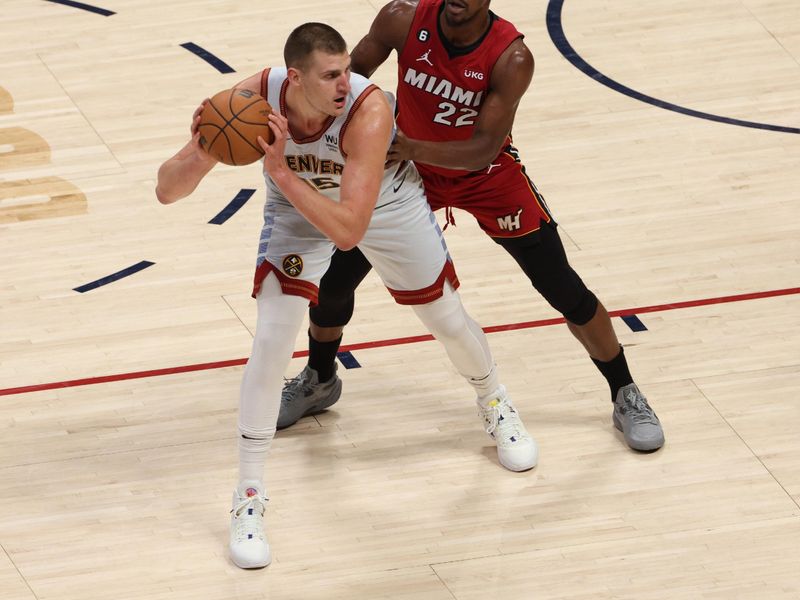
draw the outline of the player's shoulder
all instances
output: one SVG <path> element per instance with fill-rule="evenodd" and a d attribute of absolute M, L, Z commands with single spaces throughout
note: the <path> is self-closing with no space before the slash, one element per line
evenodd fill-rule
<path fill-rule="evenodd" d="M 520 67 L 533 62 L 533 55 L 530 49 L 527 45 L 522 37 L 516 37 L 508 46 L 502 54 L 500 58 L 510 62 L 515 66 Z"/>
<path fill-rule="evenodd" d="M 351 88 L 357 88 L 365 87 L 373 83 L 366 77 L 358 73 L 351 72 L 350 77 L 350 82 Z"/>
<path fill-rule="evenodd" d="M 383 152 L 385 149 L 384 141 L 388 144 L 388 139 L 394 123 L 392 111 L 385 95 L 381 89 L 366 78 L 360 75 L 352 74 L 351 79 L 350 104 L 342 130 L 348 133 L 346 140 L 343 133 L 339 140 L 346 155 L 350 156 L 375 151 L 373 144 L 378 144 Z M 387 139 L 381 142 L 383 136 Z"/>
<path fill-rule="evenodd" d="M 409 15 L 413 15 L 416 10 L 420 0 L 391 0 L 380 9 L 379 14 L 380 15 L 390 18 L 394 17 L 395 18 Z"/>
<path fill-rule="evenodd" d="M 530 83 L 534 69 L 534 61 L 533 54 L 521 38 L 517 38 L 500 54 L 491 72 L 491 86 L 496 90 L 504 89 L 513 90 L 515 95 L 525 91 Z"/>
<path fill-rule="evenodd" d="M 351 72 L 350 77 L 350 94 L 353 100 L 357 100 L 363 96 L 365 98 L 370 95 L 374 88 L 379 87 L 365 76 L 357 73 Z"/>
<path fill-rule="evenodd" d="M 380 9 L 372 27 L 380 29 L 385 33 L 395 30 L 400 30 L 407 29 L 413 21 L 420 0 L 392 0 Z"/>
<path fill-rule="evenodd" d="M 350 78 L 350 101 L 351 105 L 350 112 L 358 111 L 360 113 L 365 113 L 386 112 L 391 115 L 391 110 L 385 94 L 380 88 L 369 79 L 357 73 L 351 73 Z"/>

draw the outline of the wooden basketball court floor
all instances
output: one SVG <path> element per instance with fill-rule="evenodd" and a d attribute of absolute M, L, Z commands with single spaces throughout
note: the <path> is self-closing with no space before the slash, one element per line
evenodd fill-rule
<path fill-rule="evenodd" d="M 281 59 L 282 42 L 293 27 L 309 19 L 332 23 L 353 46 L 371 23 L 381 0 L 336 2 L 96 0 L 108 16 L 68 2 L 4 0 L 0 23 L 0 395 L 0 596 L 1 600 L 125 598 L 178 599 L 553 599 L 800 598 L 800 295 L 800 4 L 792 0 L 492 2 L 493 9 L 520 27 L 538 62 L 534 81 L 517 114 L 514 135 L 526 166 L 553 209 L 572 263 L 611 311 L 634 374 L 664 423 L 668 443 L 657 454 L 634 454 L 612 427 L 607 386 L 581 349 L 509 259 L 461 212 L 445 233 L 461 277 L 463 302 L 489 335 L 503 379 L 541 448 L 540 464 L 521 475 L 502 470 L 476 416 L 472 396 L 435 342 L 408 340 L 425 333 L 408 309 L 396 306 L 373 274 L 363 285 L 344 345 L 352 345 L 343 398 L 332 410 L 278 434 L 268 464 L 268 532 L 275 560 L 265 571 L 240 571 L 227 560 L 228 504 L 236 476 L 236 410 L 239 381 L 254 329 L 255 305 L 249 296 L 264 190 L 258 166 L 217 168 L 189 199 L 164 207 L 153 194 L 157 166 L 187 140 L 190 114 L 200 100 Z M 392 90 L 396 71 L 391 58 L 374 79 Z M 232 67 L 226 74 L 191 50 L 189 42 Z M 567 41 L 582 72 L 561 54 Z M 286 376 L 296 374 L 306 360 L 298 356 Z"/>

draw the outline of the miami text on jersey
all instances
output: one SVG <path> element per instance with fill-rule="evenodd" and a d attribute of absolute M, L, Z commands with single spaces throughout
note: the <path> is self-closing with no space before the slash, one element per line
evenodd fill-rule
<path fill-rule="evenodd" d="M 404 76 L 404 82 L 419 89 L 461 105 L 466 106 L 478 107 L 481 103 L 483 94 L 483 89 L 476 94 L 474 91 L 466 90 L 456 85 L 446 79 L 440 79 L 435 76 L 422 72 L 418 72 L 412 68 L 408 68 Z"/>

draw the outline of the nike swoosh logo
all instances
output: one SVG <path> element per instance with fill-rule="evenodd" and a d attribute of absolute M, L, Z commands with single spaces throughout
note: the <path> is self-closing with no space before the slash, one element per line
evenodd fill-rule
<path fill-rule="evenodd" d="M 402 178 L 397 184 L 397 185 L 393 187 L 393 192 L 396 193 L 400 188 L 404 182 L 406 177 L 406 173 L 404 173 Z"/>

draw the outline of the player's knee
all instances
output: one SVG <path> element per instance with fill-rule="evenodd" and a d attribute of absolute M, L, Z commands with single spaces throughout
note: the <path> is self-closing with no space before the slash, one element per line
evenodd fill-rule
<path fill-rule="evenodd" d="M 467 326 L 462 314 L 455 312 L 450 312 L 443 315 L 439 318 L 427 323 L 427 327 L 432 335 L 437 339 L 441 341 L 454 340 L 458 339 L 462 334 Z"/>
<path fill-rule="evenodd" d="M 346 325 L 352 317 L 354 309 L 354 293 L 345 291 L 343 293 L 336 290 L 324 290 L 321 288 L 318 300 L 318 304 L 310 309 L 310 318 L 313 323 L 321 327 L 337 327 Z"/>
<path fill-rule="evenodd" d="M 276 327 L 269 327 L 264 324 L 260 327 L 257 327 L 253 337 L 253 343 L 252 354 L 259 356 L 268 355 L 276 349 L 276 343 L 278 339 L 278 335 L 281 330 Z"/>
<path fill-rule="evenodd" d="M 596 313 L 599 301 L 592 291 L 586 289 L 574 307 L 561 311 L 566 320 L 576 325 L 581 326 L 586 324 L 593 318 Z"/>
<path fill-rule="evenodd" d="M 456 339 L 461 336 L 467 327 L 466 317 L 459 295 L 446 286 L 443 296 L 432 302 L 413 306 L 415 312 L 426 327 L 434 337 L 441 341 L 452 339 Z"/>

